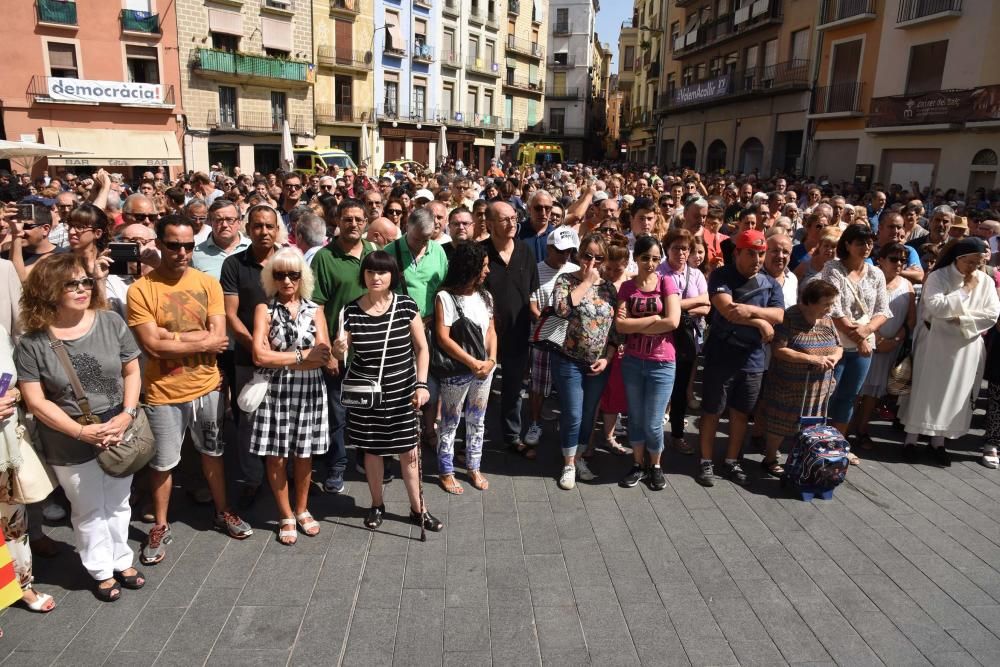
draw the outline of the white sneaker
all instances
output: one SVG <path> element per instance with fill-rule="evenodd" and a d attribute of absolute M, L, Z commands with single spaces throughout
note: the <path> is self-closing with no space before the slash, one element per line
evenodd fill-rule
<path fill-rule="evenodd" d="M 56 502 L 49 502 L 48 504 L 44 505 L 42 513 L 45 520 L 51 522 L 56 522 L 61 521 L 65 518 L 67 514 L 64 508 Z"/>
<path fill-rule="evenodd" d="M 589 482 L 593 480 L 597 477 L 589 468 L 585 460 L 578 458 L 575 462 L 576 473 L 580 480 Z"/>
<path fill-rule="evenodd" d="M 537 422 L 532 422 L 525 435 L 523 440 L 524 444 L 534 447 L 538 445 L 543 432 L 542 426 Z"/>
<path fill-rule="evenodd" d="M 572 466 L 564 466 L 558 482 L 559 487 L 564 490 L 570 490 L 575 487 L 576 475 L 576 469 Z"/>
<path fill-rule="evenodd" d="M 996 469 L 1000 468 L 1000 458 L 997 453 L 997 448 L 993 447 L 983 448 L 982 459 L 982 465 L 991 469 Z"/>

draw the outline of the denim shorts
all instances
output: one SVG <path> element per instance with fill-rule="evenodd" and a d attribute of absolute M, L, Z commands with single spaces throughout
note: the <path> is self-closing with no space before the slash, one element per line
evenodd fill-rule
<path fill-rule="evenodd" d="M 190 431 L 194 447 L 199 453 L 214 457 L 223 456 L 224 444 L 220 437 L 224 406 L 220 398 L 220 392 L 216 390 L 201 397 L 185 403 L 147 406 L 146 411 L 147 417 L 156 442 L 156 451 L 150 465 L 152 469 L 163 472 L 170 471 L 179 464 L 185 434 Z"/>

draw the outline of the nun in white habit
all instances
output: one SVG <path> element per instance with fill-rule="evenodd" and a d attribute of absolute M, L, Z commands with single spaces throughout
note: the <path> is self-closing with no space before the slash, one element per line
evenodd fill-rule
<path fill-rule="evenodd" d="M 975 399 L 978 395 L 984 369 L 986 350 L 982 335 L 996 324 L 1000 311 L 1000 303 L 994 281 L 981 269 L 986 260 L 988 248 L 984 241 L 970 236 L 947 248 L 924 284 L 918 313 L 912 377 L 912 391 L 899 414 L 905 429 L 904 457 L 912 461 L 919 434 L 930 436 L 931 454 L 939 465 L 950 465 L 950 459 L 943 440 L 957 438 L 969 432 Z"/>

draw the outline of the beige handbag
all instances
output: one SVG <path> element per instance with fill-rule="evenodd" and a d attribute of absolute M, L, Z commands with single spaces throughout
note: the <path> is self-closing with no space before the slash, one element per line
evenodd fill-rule
<path fill-rule="evenodd" d="M 14 503 L 29 504 L 39 502 L 46 498 L 53 492 L 57 485 L 54 475 L 49 467 L 42 462 L 29 438 L 26 428 L 20 418 L 15 423 L 11 417 L 12 423 L 4 429 L 3 437 L 15 437 L 21 454 L 21 465 L 11 473 L 11 499 Z"/>

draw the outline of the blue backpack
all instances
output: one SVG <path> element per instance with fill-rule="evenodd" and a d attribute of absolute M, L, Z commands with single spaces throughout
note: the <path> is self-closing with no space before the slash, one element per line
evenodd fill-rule
<path fill-rule="evenodd" d="M 850 450 L 849 444 L 840 432 L 831 426 L 821 423 L 803 428 L 798 434 L 792 437 L 791 452 L 784 465 L 784 480 L 799 489 L 807 489 L 823 491 L 833 489 L 844 481 L 849 465 L 848 457 Z"/>

